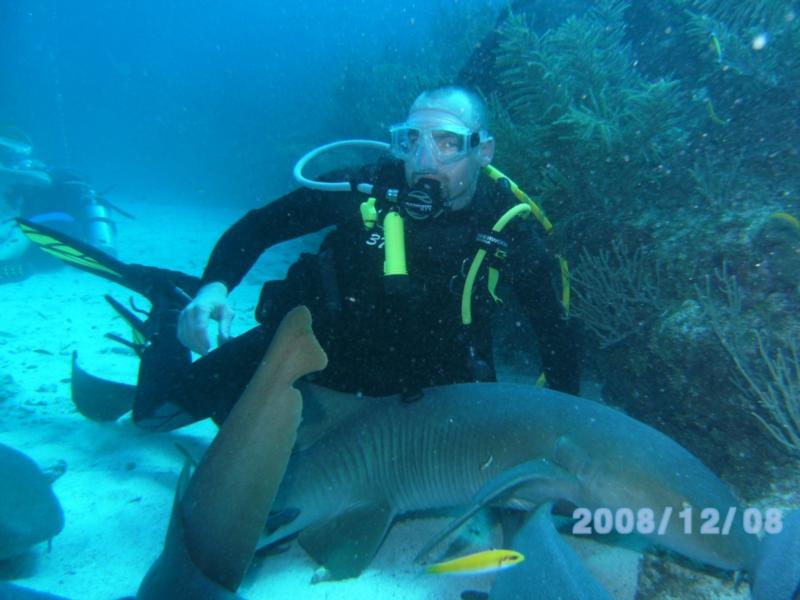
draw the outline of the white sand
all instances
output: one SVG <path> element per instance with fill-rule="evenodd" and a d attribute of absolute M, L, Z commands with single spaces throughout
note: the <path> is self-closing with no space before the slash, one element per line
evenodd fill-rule
<path fill-rule="evenodd" d="M 179 443 L 199 457 L 215 433 L 214 425 L 205 422 L 170 434 L 148 434 L 138 431 L 126 417 L 113 424 L 92 424 L 76 412 L 69 398 L 70 354 L 79 349 L 81 364 L 94 374 L 134 383 L 138 360 L 102 335 L 110 331 L 127 337 L 126 326 L 102 300 L 105 292 L 125 301 L 131 293 L 99 278 L 69 268 L 0 287 L 0 385 L 11 396 L 0 402 L 0 442 L 26 452 L 44 468 L 64 460 L 67 472 L 53 485 L 65 511 L 66 527 L 54 540 L 50 551 L 42 544 L 24 557 L 0 564 L 0 578 L 81 600 L 104 600 L 134 593 L 141 578 L 160 551 L 182 458 L 174 444 Z M 287 553 L 257 561 L 239 591 L 249 598 L 454 599 L 465 589 L 489 590 L 492 578 L 425 576 L 411 562 L 425 540 L 442 526 L 441 520 L 416 520 L 396 524 L 371 567 L 359 579 L 313 585 L 309 583 L 315 566 L 295 543 Z M 214 241 L 242 211 L 213 208 L 189 213 L 189 207 L 130 202 L 120 203 L 139 217 L 136 221 L 120 221 L 120 259 L 200 273 Z M 303 246 L 316 243 L 315 239 L 286 244 L 268 252 L 234 294 L 238 313 L 233 332 L 240 333 L 253 325 L 252 314 L 263 279 L 282 275 Z M 589 565 L 612 586 L 615 598 L 634 598 L 639 554 L 582 543 Z"/>

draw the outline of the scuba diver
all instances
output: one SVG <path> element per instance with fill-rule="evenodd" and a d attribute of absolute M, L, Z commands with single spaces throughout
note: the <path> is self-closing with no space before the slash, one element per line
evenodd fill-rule
<path fill-rule="evenodd" d="M 0 225 L 0 283 L 20 281 L 37 272 L 52 271 L 63 264 L 42 252 L 22 234 L 14 219 L 20 217 L 33 222 L 43 224 L 81 240 L 109 254 L 115 254 L 116 226 L 110 215 L 111 205 L 75 170 L 47 168 L 40 160 L 32 158 L 32 143 L 20 130 L 7 128 L 0 132 Z"/>
<path fill-rule="evenodd" d="M 213 250 L 201 279 L 147 266 L 125 264 L 95 252 L 96 272 L 143 294 L 154 304 L 146 323 L 115 301 L 109 300 L 146 341 L 136 346 L 141 358 L 137 388 L 127 392 L 136 425 L 151 430 L 171 430 L 208 417 L 221 424 L 254 372 L 284 313 L 300 303 L 310 307 L 315 332 L 330 360 L 326 370 L 316 375 L 313 382 L 337 390 L 374 396 L 398 394 L 407 402 L 419 397 L 425 387 L 465 382 L 496 381 L 492 350 L 492 314 L 498 302 L 497 282 L 512 289 L 537 335 L 546 384 L 552 388 L 577 395 L 579 388 L 578 348 L 557 291 L 558 261 L 546 248 L 535 221 L 514 216 L 530 216 L 532 208 L 518 199 L 525 194 L 490 164 L 496 143 L 487 130 L 487 110 L 481 98 L 466 88 L 446 87 L 423 92 L 412 105 L 406 121 L 391 128 L 391 144 L 360 142 L 390 149 L 392 156 L 354 170 L 331 173 L 313 182 L 302 175 L 305 162 L 336 144 L 318 149 L 299 162 L 294 174 L 304 186 L 244 216 L 224 233 Z M 302 254 L 282 280 L 265 282 L 255 315 L 259 325 L 234 339 L 230 337 L 231 311 L 227 298 L 264 251 L 273 245 L 332 226 L 316 254 Z M 96 396 L 102 381 L 76 367 L 72 396 L 79 408 Z M 209 323 L 218 320 L 219 346 L 210 352 Z M 23 222 L 32 237 L 48 234 Z M 190 349 L 203 356 L 192 363 Z M 77 266 L 87 268 L 85 257 Z"/>

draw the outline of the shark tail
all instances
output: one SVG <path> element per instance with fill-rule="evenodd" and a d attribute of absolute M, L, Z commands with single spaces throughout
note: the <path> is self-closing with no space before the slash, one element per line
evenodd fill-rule
<path fill-rule="evenodd" d="M 311 330 L 311 314 L 305 306 L 298 306 L 285 316 L 255 374 L 223 425 L 188 486 L 181 503 L 187 548 L 195 564 L 211 579 L 232 591 L 238 587 L 251 560 L 293 449 L 302 412 L 302 395 L 292 386 L 297 378 L 326 367 L 327 358 Z"/>
<path fill-rule="evenodd" d="M 303 306 L 291 310 L 284 319 L 256 372 L 190 479 L 190 464 L 185 464 L 178 486 L 164 550 L 143 581 L 136 598 L 146 600 L 204 598 L 221 600 L 241 597 L 235 594 L 249 565 L 292 452 L 303 408 L 302 395 L 292 386 L 296 378 L 326 366 L 327 357 L 311 331 L 311 313 Z"/>
<path fill-rule="evenodd" d="M 291 386 L 295 381 L 306 374 L 324 369 L 327 364 L 327 356 L 314 335 L 311 326 L 311 314 L 306 306 L 298 306 L 291 310 L 283 319 L 260 366 L 249 385 L 263 385 L 265 377 L 272 385 Z"/>

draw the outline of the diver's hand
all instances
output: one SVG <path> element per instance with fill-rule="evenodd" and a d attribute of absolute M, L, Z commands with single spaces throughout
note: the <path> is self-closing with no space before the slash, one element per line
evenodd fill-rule
<path fill-rule="evenodd" d="M 202 287 L 190 304 L 186 306 L 179 316 L 178 325 L 178 338 L 182 344 L 196 353 L 204 355 L 208 353 L 211 346 L 208 329 L 210 320 L 219 321 L 218 343 L 221 345 L 230 339 L 230 329 L 234 314 L 227 300 L 228 291 L 225 285 L 219 282 L 213 282 Z"/>

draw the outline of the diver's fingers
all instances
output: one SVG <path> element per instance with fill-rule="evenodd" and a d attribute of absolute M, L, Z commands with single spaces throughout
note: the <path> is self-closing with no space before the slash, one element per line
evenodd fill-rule
<path fill-rule="evenodd" d="M 192 346 L 189 347 L 195 352 L 202 355 L 206 355 L 210 351 L 211 344 L 208 331 L 209 323 L 210 311 L 206 308 L 202 306 L 197 306 L 191 322 L 192 327 L 191 332 Z"/>
<path fill-rule="evenodd" d="M 182 345 L 188 348 L 190 341 L 188 337 L 188 326 L 187 324 L 188 318 L 186 310 L 185 308 L 179 315 L 178 321 L 177 332 L 177 336 Z"/>
<path fill-rule="evenodd" d="M 179 317 L 178 332 L 178 337 L 182 344 L 191 350 L 199 354 L 206 355 L 210 348 L 210 342 L 208 334 L 208 327 L 210 312 L 204 305 L 194 302 L 192 302 L 182 311 Z"/>
<path fill-rule="evenodd" d="M 229 341 L 230 337 L 231 324 L 234 318 L 235 314 L 227 303 L 222 306 L 219 317 L 219 323 L 220 321 L 219 329 L 218 344 L 221 345 Z"/>

